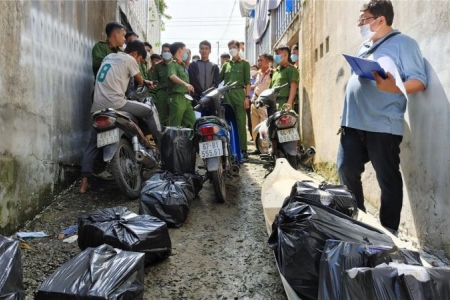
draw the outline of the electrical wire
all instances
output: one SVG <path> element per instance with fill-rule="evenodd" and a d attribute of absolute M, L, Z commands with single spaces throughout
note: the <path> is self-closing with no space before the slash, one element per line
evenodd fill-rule
<path fill-rule="evenodd" d="M 224 32 L 220 39 L 223 39 L 228 31 L 230 21 L 231 21 L 233 14 L 237 1 L 238 0 L 235 0 L 233 6 L 228 22 L 227 26 L 225 27 Z"/>

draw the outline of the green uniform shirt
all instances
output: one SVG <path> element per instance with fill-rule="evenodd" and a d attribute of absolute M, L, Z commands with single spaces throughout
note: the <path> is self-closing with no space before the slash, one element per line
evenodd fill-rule
<path fill-rule="evenodd" d="M 220 74 L 221 80 L 224 80 L 225 85 L 228 85 L 236 81 L 240 86 L 246 87 L 250 82 L 250 65 L 247 61 L 239 60 L 226 62 L 222 67 Z"/>
<path fill-rule="evenodd" d="M 163 62 L 161 62 L 155 66 L 150 79 L 158 81 L 157 86 L 157 90 L 167 90 L 168 86 L 168 65 Z"/>
<path fill-rule="evenodd" d="M 101 65 L 104 58 L 108 55 L 112 53 L 117 53 L 123 51 L 118 47 L 116 47 L 112 49 L 107 45 L 109 45 L 108 41 L 98 41 L 94 46 L 92 50 L 92 66 L 94 75 L 97 76 L 97 73 Z"/>
<path fill-rule="evenodd" d="M 179 63 L 174 59 L 169 63 L 167 76 L 169 77 L 171 75 L 175 75 L 182 80 L 187 83 L 189 83 L 189 78 L 188 73 L 183 63 Z M 181 94 L 185 94 L 188 93 L 188 89 L 183 85 L 174 83 L 174 82 L 169 79 L 169 94 L 177 93 Z"/>
<path fill-rule="evenodd" d="M 152 66 L 147 72 L 148 80 L 153 81 L 155 80 L 154 75 L 155 70 L 155 66 Z M 156 88 L 154 89 L 150 89 L 149 92 L 150 94 L 155 95 L 157 90 Z"/>
<path fill-rule="evenodd" d="M 139 69 L 140 73 L 144 80 L 149 80 L 147 69 L 147 67 L 145 63 L 141 62 L 139 65 Z"/>
<path fill-rule="evenodd" d="M 297 82 L 298 84 L 299 78 L 299 73 L 297 68 L 293 66 L 289 65 L 285 66 L 287 67 L 278 66 L 272 76 L 272 79 L 269 88 L 270 88 L 283 85 L 283 84 L 288 83 L 288 85 L 282 89 L 277 97 L 278 98 L 288 98 L 289 96 L 290 90 L 290 86 L 292 82 Z"/>

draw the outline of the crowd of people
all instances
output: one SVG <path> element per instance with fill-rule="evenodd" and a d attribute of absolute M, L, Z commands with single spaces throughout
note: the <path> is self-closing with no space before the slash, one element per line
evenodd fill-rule
<path fill-rule="evenodd" d="M 151 89 L 162 125 L 192 127 L 196 119 L 192 104 L 184 95 L 189 94 L 197 101 L 207 89 L 237 82 L 237 86 L 225 95 L 224 102 L 233 107 L 236 116 L 240 145 L 244 159 L 258 151 L 247 153 L 247 128 L 252 140 L 256 139 L 254 127 L 267 117 L 267 109 L 254 106 L 258 96 L 265 89 L 286 84 L 277 97 L 278 108 L 288 104 L 296 110 L 298 99 L 298 46 L 277 45 L 274 54 L 262 53 L 258 56 L 257 64 L 251 66 L 244 54 L 244 43 L 232 39 L 228 44 L 229 52 L 220 55 L 220 66 L 210 61 L 211 45 L 207 40 L 199 44 L 199 55 L 193 55 L 182 42 L 162 45 L 160 54 L 152 54 L 152 45 L 139 41 L 138 34 L 127 32 L 125 26 L 111 21 L 106 27 L 107 40 L 96 43 L 92 52 L 92 67 L 96 79 L 91 112 L 104 108 L 113 108 L 127 111 L 145 120 L 151 111 L 145 104 L 126 100 L 125 93 L 131 76 L 139 84 L 147 84 Z M 402 204 L 402 179 L 399 167 L 400 160 L 399 156 L 402 137 L 406 98 L 396 84 L 394 76 L 388 72 L 386 79 L 374 71 L 374 81 L 363 80 L 353 73 L 347 84 L 340 131 L 341 135 L 337 163 L 337 169 L 341 183 L 346 185 L 355 195 L 359 209 L 365 211 L 361 177 L 365 164 L 371 160 L 381 189 L 381 200 L 380 217 L 382 225 L 394 233 L 398 229 Z M 388 56 L 395 62 L 401 76 L 407 94 L 413 94 L 426 89 L 427 81 L 423 58 L 417 43 L 411 38 L 392 28 L 394 12 L 391 0 L 369 0 L 361 9 L 357 24 L 364 40 L 358 51 L 358 57 L 375 57 Z M 80 192 L 85 192 L 87 188 L 87 178 L 92 172 L 94 159 L 98 152 L 95 142 L 96 132 L 92 129 L 91 140 L 85 151 L 82 167 L 83 177 Z"/>
<path fill-rule="evenodd" d="M 254 127 L 268 116 L 265 107 L 258 108 L 254 105 L 259 93 L 270 87 L 288 83 L 277 98 L 277 102 L 280 106 L 287 102 L 293 107 L 298 98 L 297 94 L 299 74 L 296 66 L 297 56 L 291 53 L 291 48 L 286 45 L 276 47 L 274 55 L 263 53 L 259 55 L 257 65 L 250 66 L 244 55 L 244 43 L 232 39 L 228 44 L 229 52 L 222 54 L 220 66 L 210 61 L 211 43 L 205 40 L 199 43 L 199 55 L 193 55 L 183 42 L 163 43 L 160 54 L 153 53 L 153 47 L 149 43 L 140 41 L 136 33 L 126 31 L 126 27 L 116 22 L 108 22 L 105 31 L 107 37 L 105 41 L 100 41 L 94 45 L 92 52 L 92 62 L 93 72 L 96 79 L 92 102 L 91 113 L 106 108 L 111 108 L 126 111 L 146 121 L 152 110 L 142 103 L 127 100 L 125 95 L 131 77 L 137 85 L 145 84 L 150 87 L 149 96 L 153 97 L 162 126 L 179 126 L 192 128 L 196 119 L 192 103 L 184 96 L 189 93 L 194 99 L 199 100 L 203 92 L 210 88 L 237 82 L 236 87 L 226 94 L 224 102 L 232 106 L 236 116 L 241 151 L 245 162 L 249 154 L 258 154 L 258 151 L 247 153 L 247 128 L 250 133 L 251 139 L 255 139 Z M 79 191 L 83 193 L 87 190 L 87 178 L 92 174 L 94 162 L 99 150 L 96 146 L 96 130 L 92 128 L 90 141 L 85 151 L 82 166 L 82 183 Z M 111 176 L 105 170 L 103 176 Z M 272 66 L 275 61 L 277 68 Z"/>

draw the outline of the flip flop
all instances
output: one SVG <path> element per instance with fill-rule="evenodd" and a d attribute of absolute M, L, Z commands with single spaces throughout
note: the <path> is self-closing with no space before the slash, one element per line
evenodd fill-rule
<path fill-rule="evenodd" d="M 105 171 L 102 172 L 98 174 L 94 174 L 92 175 L 103 180 L 105 180 L 109 181 L 114 180 L 114 178 L 112 174 L 105 170 Z"/>

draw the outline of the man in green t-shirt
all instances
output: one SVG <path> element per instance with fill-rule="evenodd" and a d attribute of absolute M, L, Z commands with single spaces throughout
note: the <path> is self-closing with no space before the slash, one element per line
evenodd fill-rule
<path fill-rule="evenodd" d="M 290 52 L 290 48 L 286 45 L 281 45 L 277 46 L 275 50 L 274 60 L 278 65 L 273 74 L 271 82 L 269 88 L 280 86 L 288 82 L 288 85 L 281 90 L 277 98 L 278 109 L 282 108 L 283 104 L 288 103 L 293 109 L 295 101 L 298 101 L 297 96 L 298 85 L 299 77 L 299 73 L 297 68 L 293 66 L 289 63 Z"/>
<path fill-rule="evenodd" d="M 241 59 L 239 55 L 240 43 L 237 41 L 233 40 L 228 43 L 229 52 L 231 57 L 231 60 L 223 64 L 220 74 L 221 81 L 222 79 L 225 85 L 229 85 L 234 82 L 237 82 L 237 87 L 226 93 L 224 103 L 229 104 L 234 109 L 238 130 L 240 148 L 244 158 L 248 158 L 247 149 L 246 115 L 245 109 L 250 108 L 250 93 L 251 89 L 250 80 L 250 66 L 248 62 Z"/>
<path fill-rule="evenodd" d="M 194 91 L 194 87 L 189 84 L 189 76 L 184 64 L 187 60 L 189 56 L 184 43 L 176 42 L 170 45 L 170 49 L 173 59 L 168 65 L 169 91 L 169 126 L 180 126 L 192 128 L 196 120 L 193 108 L 190 100 L 186 99 L 185 94 L 187 94 Z"/>
<path fill-rule="evenodd" d="M 92 67 L 95 78 L 99 69 L 104 58 L 108 55 L 112 53 L 116 53 L 123 50 L 119 49 L 124 46 L 126 32 L 124 26 L 119 23 L 115 22 L 110 22 L 106 25 L 105 32 L 108 38 L 104 41 L 100 41 L 95 44 L 92 50 Z"/>
<path fill-rule="evenodd" d="M 150 80 L 157 81 L 156 95 L 156 99 L 155 103 L 160 119 L 161 125 L 167 126 L 169 122 L 168 118 L 169 118 L 168 88 L 168 65 L 172 59 L 172 55 L 170 51 L 170 44 L 166 43 L 162 45 L 162 49 L 161 56 L 163 60 L 162 62 L 155 66 L 153 72 L 150 73 Z"/>

